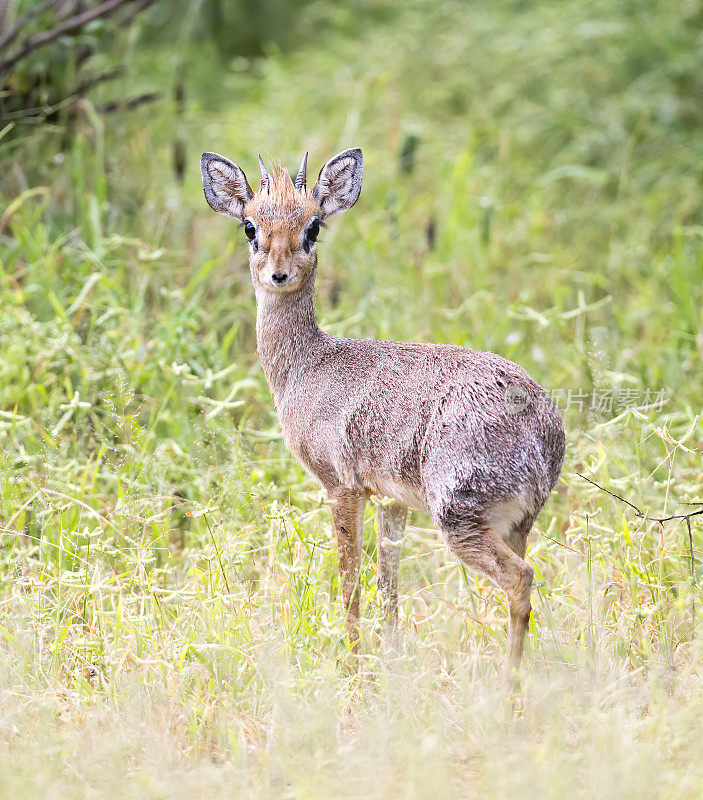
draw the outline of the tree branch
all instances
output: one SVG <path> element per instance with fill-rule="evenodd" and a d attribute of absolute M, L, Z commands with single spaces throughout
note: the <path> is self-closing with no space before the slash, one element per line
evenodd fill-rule
<path fill-rule="evenodd" d="M 20 118 L 44 117 L 48 122 L 56 117 L 59 110 L 71 101 L 83 96 L 87 91 L 103 82 L 114 80 L 126 69 L 122 66 L 102 71 L 88 77 L 78 84 L 66 95 L 46 105 L 21 109 L 14 112 L 6 112 L 5 116 L 9 119 Z"/>
<path fill-rule="evenodd" d="M 663 517 L 652 517 L 642 512 L 638 507 L 579 472 L 574 472 L 581 478 L 610 496 L 622 502 L 634 510 L 636 516 L 647 521 L 652 521 L 661 524 L 668 521 L 679 520 L 684 520 L 686 524 L 688 537 L 691 578 L 691 590 L 692 636 L 695 636 L 695 625 L 696 621 L 695 610 L 695 561 L 693 545 L 693 537 L 690 519 L 703 514 L 703 500 L 684 504 L 702 506 L 686 514 L 676 514 Z"/>
<path fill-rule="evenodd" d="M 8 45 L 14 40 L 22 29 L 30 22 L 48 8 L 55 4 L 55 0 L 44 0 L 18 19 L 13 27 L 6 33 L 0 37 L 0 51 Z"/>
<path fill-rule="evenodd" d="M 664 517 L 653 517 L 645 514 L 635 505 L 607 489 L 591 479 L 576 471 L 574 472 L 581 478 L 612 497 L 619 500 L 627 505 L 635 511 L 636 515 L 643 520 L 661 523 L 674 520 L 688 520 L 692 517 L 703 514 L 703 507 L 686 514 L 677 514 Z M 691 503 L 689 505 L 694 505 L 703 506 L 703 501 Z"/>
<path fill-rule="evenodd" d="M 107 0 L 98 6 L 70 17 L 60 24 L 46 31 L 41 32 L 25 39 L 20 48 L 13 53 L 0 61 L 0 73 L 4 72 L 30 53 L 47 45 L 62 36 L 78 30 L 90 22 L 111 13 L 120 6 L 128 2 L 134 2 L 134 0 Z"/>
<path fill-rule="evenodd" d="M 99 113 L 110 113 L 119 110 L 132 110 L 140 105 L 147 103 L 152 102 L 161 98 L 162 93 L 158 91 L 154 92 L 150 92 L 139 95 L 123 100 L 117 100 L 108 102 L 95 107 Z"/>

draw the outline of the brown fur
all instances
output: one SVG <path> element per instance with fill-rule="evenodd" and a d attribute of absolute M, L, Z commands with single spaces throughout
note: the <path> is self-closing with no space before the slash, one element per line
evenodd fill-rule
<path fill-rule="evenodd" d="M 283 166 L 277 165 L 270 174 L 272 179 L 262 187 L 245 206 L 244 214 L 261 225 L 267 237 L 276 232 L 292 249 L 296 246 L 303 226 L 314 216 L 322 214 L 319 206 L 310 193 L 296 189 L 288 172 Z"/>
<path fill-rule="evenodd" d="M 318 328 L 313 300 L 317 261 L 316 246 L 304 238 L 313 217 L 321 218 L 350 208 L 359 196 L 363 163 L 360 149 L 350 149 L 327 162 L 311 195 L 295 189 L 289 175 L 279 167 L 256 195 L 251 190 L 241 169 L 214 153 L 204 153 L 201 164 L 205 194 L 213 209 L 242 221 L 251 234 L 250 265 L 257 302 L 257 348 L 288 447 L 329 494 L 338 542 L 340 571 L 350 639 L 356 645 L 359 610 L 358 571 L 364 503 L 371 493 L 384 494 L 397 502 L 379 511 L 379 590 L 386 595 L 390 620 L 397 616 L 397 550 L 407 506 L 428 511 L 453 553 L 465 564 L 482 572 L 506 592 L 510 613 L 508 663 L 511 668 L 519 664 L 530 614 L 531 567 L 523 560 L 530 528 L 557 480 L 564 457 L 565 439 L 561 417 L 554 403 L 521 367 L 497 355 L 448 345 L 346 339 L 333 336 Z"/>

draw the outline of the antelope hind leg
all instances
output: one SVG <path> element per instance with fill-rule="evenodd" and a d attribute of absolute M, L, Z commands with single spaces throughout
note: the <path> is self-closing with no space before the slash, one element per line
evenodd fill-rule
<path fill-rule="evenodd" d="M 449 528 L 443 526 L 442 531 L 451 550 L 462 562 L 488 577 L 505 592 L 508 600 L 509 612 L 509 624 L 506 669 L 509 673 L 519 669 L 522 655 L 525 636 L 528 628 L 531 609 L 530 593 L 534 572 L 531 566 L 517 555 L 490 527 L 483 525 L 465 525 Z"/>

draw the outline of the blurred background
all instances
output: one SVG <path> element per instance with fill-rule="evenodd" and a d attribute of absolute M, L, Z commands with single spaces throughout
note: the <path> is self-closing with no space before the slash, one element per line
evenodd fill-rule
<path fill-rule="evenodd" d="M 656 517 L 685 512 L 702 499 L 703 201 L 703 10 L 695 0 L 449 3 L 109 0 L 0 1 L 0 621 L 3 687 L 0 771 L 16 796 L 34 796 L 50 785 L 122 796 L 137 774 L 146 796 L 177 796 L 184 773 L 212 795 L 236 784 L 246 796 L 328 796 L 361 780 L 353 763 L 366 764 L 359 795 L 446 796 L 591 796 L 663 796 L 686 765 L 694 798 L 703 778 L 690 749 L 702 732 L 701 654 L 693 627 L 701 602 L 701 517 L 656 525 L 579 477 L 581 472 Z M 243 233 L 207 207 L 200 184 L 199 154 L 213 150 L 237 162 L 256 186 L 258 152 L 296 170 L 307 149 L 311 179 L 330 156 L 352 145 L 364 149 L 362 198 L 348 214 L 332 220 L 319 245 L 318 317 L 324 329 L 343 336 L 449 342 L 496 352 L 523 365 L 554 396 L 567 418 L 568 450 L 563 478 L 537 524 L 529 552 L 537 574 L 528 668 L 534 679 L 520 731 L 493 727 L 497 662 L 504 650 L 506 610 L 501 594 L 449 558 L 425 516 L 413 513 L 400 571 L 406 655 L 391 681 L 378 660 L 374 509 L 368 505 L 362 585 L 367 626 L 360 674 L 341 676 L 336 665 L 346 650 L 325 498 L 285 450 L 255 350 L 255 309 Z M 499 756 L 507 740 L 531 789 L 513 777 Z M 603 776 L 603 757 L 627 750 L 628 768 Z M 21 765 L 39 748 L 50 754 L 40 772 Z M 678 742 L 662 755 L 661 730 Z M 594 675 L 610 700 L 591 691 Z"/>

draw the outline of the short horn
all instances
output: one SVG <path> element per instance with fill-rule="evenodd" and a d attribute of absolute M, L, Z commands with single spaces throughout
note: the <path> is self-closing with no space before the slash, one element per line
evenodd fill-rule
<path fill-rule="evenodd" d="M 261 188 L 269 185 L 271 180 L 270 176 L 265 167 L 260 153 L 258 157 L 261 175 Z"/>
<path fill-rule="evenodd" d="M 302 162 L 295 181 L 295 188 L 300 191 L 305 191 L 306 187 L 306 176 L 308 153 L 307 150 L 303 157 Z"/>

